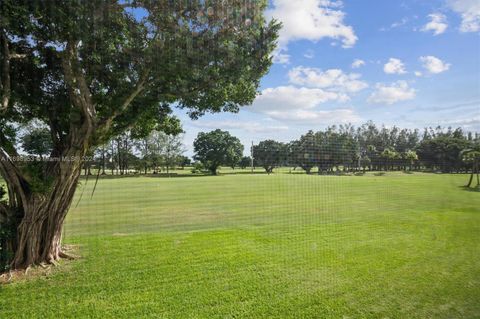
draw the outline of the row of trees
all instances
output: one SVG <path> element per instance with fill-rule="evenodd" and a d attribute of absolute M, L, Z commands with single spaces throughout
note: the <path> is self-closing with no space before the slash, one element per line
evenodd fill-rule
<path fill-rule="evenodd" d="M 185 150 L 182 140 L 182 136 L 178 134 L 168 134 L 162 131 L 154 130 L 147 135 L 139 136 L 137 132 L 128 131 L 114 138 L 107 143 L 101 146 L 86 156 L 87 160 L 84 165 L 85 175 L 92 175 L 92 168 L 99 169 L 101 174 L 105 175 L 108 171 L 112 175 L 124 175 L 129 173 L 133 170 L 147 174 L 148 172 L 159 173 L 163 171 L 169 173 L 171 168 L 176 167 L 184 167 L 191 164 L 191 160 L 183 154 Z M 50 134 L 49 130 L 43 127 L 34 127 L 30 126 L 26 128 L 26 133 L 22 136 L 21 143 L 22 148 L 25 152 L 38 158 L 40 166 L 43 159 L 51 153 L 53 146 L 50 140 Z"/>
<path fill-rule="evenodd" d="M 479 134 L 466 133 L 461 129 L 428 128 L 423 131 L 406 129 L 379 127 L 369 122 L 357 128 L 351 125 L 332 126 L 323 131 L 309 131 L 298 139 L 288 143 L 284 143 L 271 140 L 263 141 L 253 147 L 254 165 L 263 167 L 270 174 L 275 167 L 281 166 L 300 167 L 308 173 L 314 168 L 318 168 L 318 173 L 321 174 L 344 171 L 387 170 L 416 170 L 423 169 L 448 173 L 453 172 L 478 171 L 478 163 L 480 138 Z"/>
<path fill-rule="evenodd" d="M 252 149 L 254 161 L 249 157 L 243 156 L 244 148 L 239 139 L 227 132 L 218 129 L 207 133 L 200 133 L 194 142 L 195 160 L 205 169 L 215 175 L 219 166 L 238 167 L 245 168 L 252 165 L 263 167 L 267 173 L 272 173 L 275 167 L 282 166 L 299 167 L 309 173 L 316 167 L 319 174 L 324 174 L 342 171 L 391 170 L 416 170 L 423 169 L 444 172 L 476 171 L 479 140 L 479 136 L 463 132 L 461 128 L 455 129 L 429 128 L 425 131 L 380 127 L 370 122 L 356 128 L 351 125 L 332 126 L 323 131 L 309 131 L 297 140 L 286 143 L 269 140 L 262 141 Z M 108 169 L 113 174 L 125 175 L 132 170 L 145 173 L 169 172 L 172 167 L 184 167 L 191 164 L 191 160 L 182 154 L 185 152 L 181 135 L 154 130 L 148 135 L 140 136 L 135 132 L 128 131 L 116 137 L 92 153 L 92 161 L 88 161 L 85 166 L 85 172 L 89 175 L 92 165 L 99 169 L 103 175 Z M 48 130 L 41 128 L 30 128 L 23 137 L 22 144 L 24 150 L 41 158 L 52 152 Z"/>

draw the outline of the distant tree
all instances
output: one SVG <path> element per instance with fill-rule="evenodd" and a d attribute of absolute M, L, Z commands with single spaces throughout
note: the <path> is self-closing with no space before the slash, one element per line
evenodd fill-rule
<path fill-rule="evenodd" d="M 183 137 L 180 135 L 175 135 L 167 134 L 161 131 L 154 131 L 151 135 L 151 139 L 150 146 L 152 161 L 155 165 L 155 169 L 160 165 L 166 168 L 167 175 L 169 173 L 171 168 L 178 164 L 180 157 L 185 151 L 183 144 Z"/>
<path fill-rule="evenodd" d="M 251 157 L 247 156 L 243 156 L 245 157 L 242 157 L 239 163 L 240 168 L 244 169 L 250 166 L 251 166 L 251 161 L 252 161 Z"/>
<path fill-rule="evenodd" d="M 307 174 L 310 174 L 312 168 L 318 164 L 317 155 L 318 154 L 315 141 L 315 135 L 313 131 L 309 131 L 298 140 L 291 142 L 288 146 L 289 157 L 288 161 L 296 167 L 300 167 L 305 170 Z"/>
<path fill-rule="evenodd" d="M 426 132 L 423 139 L 417 148 L 417 152 L 419 159 L 426 167 L 436 169 L 445 172 L 461 171 L 465 165 L 461 158 L 460 153 L 464 150 L 469 148 L 471 142 L 465 137 L 460 129 L 454 131 L 450 130 L 444 132 L 439 128 L 436 130 L 431 130 Z"/>
<path fill-rule="evenodd" d="M 400 157 L 400 154 L 393 149 L 391 148 L 387 148 L 380 154 L 381 158 L 383 158 L 384 162 L 384 166 L 385 170 L 393 170 L 396 162 Z"/>
<path fill-rule="evenodd" d="M 178 163 L 182 169 L 182 170 L 187 166 L 191 165 L 192 163 L 191 159 L 189 157 L 185 156 L 181 155 L 183 156 L 179 156 L 178 161 Z"/>
<path fill-rule="evenodd" d="M 286 147 L 283 143 L 272 140 L 266 140 L 261 142 L 257 145 L 253 146 L 253 155 L 255 159 L 257 164 L 265 169 L 268 174 L 272 173 L 274 168 L 279 166 L 285 161 L 286 153 Z"/>
<path fill-rule="evenodd" d="M 22 146 L 23 150 L 29 154 L 37 156 L 43 159 L 44 156 L 48 156 L 51 152 L 53 148 L 53 144 L 51 138 L 51 134 L 48 128 L 29 128 L 27 133 L 22 137 Z"/>
<path fill-rule="evenodd" d="M 362 169 L 365 174 L 366 169 L 371 166 L 371 161 L 369 157 L 366 155 L 362 156 L 361 156 L 359 160 L 359 165 Z"/>
<path fill-rule="evenodd" d="M 232 163 L 238 163 L 243 154 L 243 146 L 238 138 L 232 136 L 229 132 L 218 129 L 207 133 L 200 132 L 194 142 L 194 146 L 195 154 L 194 159 L 200 161 L 206 169 L 216 176 L 218 167 L 222 165 L 232 166 Z"/>
<path fill-rule="evenodd" d="M 461 155 L 462 161 L 470 167 L 471 174 L 468 182 L 466 186 L 467 187 L 471 187 L 474 177 L 474 175 L 476 175 L 477 183 L 477 187 L 479 187 L 480 185 L 480 145 L 474 145 L 474 147 L 472 148 L 466 149 L 462 151 L 460 155 Z"/>
<path fill-rule="evenodd" d="M 412 169 L 414 165 L 418 160 L 418 156 L 416 152 L 411 150 L 408 150 L 402 154 L 402 159 L 406 162 L 409 167 L 409 170 L 413 170 Z"/>

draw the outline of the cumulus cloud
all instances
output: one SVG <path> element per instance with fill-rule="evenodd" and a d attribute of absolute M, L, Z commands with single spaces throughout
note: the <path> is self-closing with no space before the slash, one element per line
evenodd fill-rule
<path fill-rule="evenodd" d="M 347 74 L 339 69 L 331 69 L 324 71 L 314 68 L 303 67 L 302 66 L 291 69 L 288 74 L 290 83 L 301 86 L 324 89 L 331 92 L 348 93 L 353 93 L 358 92 L 368 87 L 367 83 L 360 80 L 361 75 L 354 73 Z"/>
<path fill-rule="evenodd" d="M 405 81 L 398 81 L 389 85 L 377 83 L 375 90 L 367 100 L 370 103 L 391 105 L 398 102 L 410 100 L 414 99 L 416 95 L 415 89 L 409 87 L 408 83 Z"/>
<path fill-rule="evenodd" d="M 461 32 L 480 32 L 480 1 L 476 0 L 447 0 L 447 5 L 454 11 L 461 15 L 462 20 L 460 28 Z"/>
<path fill-rule="evenodd" d="M 430 20 L 431 21 L 427 23 L 421 30 L 421 31 L 426 32 L 432 31 L 434 35 L 439 35 L 445 32 L 445 31 L 448 27 L 447 21 L 445 15 L 440 13 L 433 13 L 429 15 L 428 16 Z"/>
<path fill-rule="evenodd" d="M 388 62 L 384 65 L 384 72 L 388 74 L 405 74 L 406 72 L 404 63 L 399 59 L 394 58 L 390 58 Z"/>
<path fill-rule="evenodd" d="M 267 17 L 274 18 L 282 22 L 283 26 L 280 31 L 279 42 L 279 50 L 273 55 L 285 54 L 289 42 L 299 40 L 304 40 L 317 41 L 326 38 L 331 38 L 342 42 L 344 48 L 352 48 L 358 39 L 352 27 L 344 24 L 345 13 L 341 10 L 342 6 L 342 1 L 324 0 L 298 0 L 294 1 L 288 0 L 273 0 L 273 8 L 266 11 Z M 276 58 L 277 61 L 286 61 L 285 57 L 281 58 Z"/>
<path fill-rule="evenodd" d="M 298 124 L 316 123 L 321 124 L 356 122 L 360 120 L 353 110 L 346 108 L 330 110 L 318 110 L 318 106 L 326 102 L 344 102 L 348 100 L 348 96 L 344 94 L 335 92 L 331 92 L 318 88 L 312 88 L 288 86 L 282 86 L 274 88 L 264 89 L 254 102 L 250 110 L 256 112 L 264 114 L 272 119 L 284 122 L 294 122 Z"/>
<path fill-rule="evenodd" d="M 302 87 L 298 88 L 293 86 L 282 86 L 274 88 L 268 88 L 262 91 L 253 104 L 252 110 L 262 112 L 267 112 L 281 110 L 290 110 L 311 109 L 323 103 L 331 101 L 344 102 L 349 100 L 348 96 L 342 93 L 331 92 L 318 88 L 310 88 Z"/>
<path fill-rule="evenodd" d="M 441 73 L 446 71 L 450 69 L 451 64 L 446 63 L 440 59 L 434 56 L 423 56 L 419 58 L 422 63 L 423 63 L 423 67 L 430 73 L 432 74 L 436 74 Z"/>
<path fill-rule="evenodd" d="M 358 68 L 359 68 L 365 65 L 366 64 L 365 61 L 364 61 L 360 59 L 355 59 L 352 64 L 351 67 L 355 69 Z"/>

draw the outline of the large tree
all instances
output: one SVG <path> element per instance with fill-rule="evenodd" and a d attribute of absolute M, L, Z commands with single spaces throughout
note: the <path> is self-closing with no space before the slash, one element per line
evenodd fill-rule
<path fill-rule="evenodd" d="M 253 155 L 255 160 L 257 164 L 265 169 L 268 174 L 272 173 L 274 168 L 279 166 L 283 164 L 286 160 L 287 151 L 285 144 L 272 140 L 266 140 L 261 142 L 257 145 L 253 146 Z"/>
<path fill-rule="evenodd" d="M 187 109 L 193 119 L 207 112 L 236 111 L 243 105 L 250 104 L 256 96 L 260 78 L 266 73 L 271 63 L 271 53 L 275 46 L 279 25 L 274 21 L 267 23 L 263 16 L 267 1 L 232 0 L 204 1 L 131 0 L 49 1 L 1 0 L 0 5 L 0 172 L 6 182 L 9 196 L 7 204 L 0 204 L 0 214 L 5 224 L 13 224 L 15 234 L 5 246 L 14 254 L 9 266 L 13 268 L 23 268 L 33 264 L 54 263 L 65 255 L 61 248 L 62 226 L 76 189 L 85 154 L 126 130 L 151 123 L 152 118 L 160 123 L 170 116 L 171 106 Z M 50 156 L 58 160 L 44 162 L 46 175 L 39 186 L 35 170 L 29 170 L 29 163 L 17 161 L 16 126 L 34 121 L 48 126 L 53 146 Z"/>
<path fill-rule="evenodd" d="M 221 165 L 232 166 L 232 163 L 238 163 L 242 156 L 244 148 L 239 139 L 233 136 L 229 132 L 218 129 L 213 131 L 205 133 L 206 132 L 200 132 L 194 142 L 194 148 L 195 154 L 194 159 L 200 161 L 213 175 L 217 175 L 217 170 Z"/>

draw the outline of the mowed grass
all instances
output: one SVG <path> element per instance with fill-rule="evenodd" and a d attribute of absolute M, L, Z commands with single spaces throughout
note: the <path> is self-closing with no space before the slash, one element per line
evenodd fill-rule
<path fill-rule="evenodd" d="M 467 175 L 453 175 L 388 173 L 382 176 L 323 176 L 281 173 L 272 175 L 252 174 L 164 178 L 152 177 L 135 177 L 100 180 L 92 199 L 93 181 L 83 182 L 69 215 L 65 229 L 66 243 L 79 245 L 81 259 L 60 267 L 50 275 L 0 286 L 0 318 L 480 318 L 480 193 L 461 188 L 467 179 Z"/>

